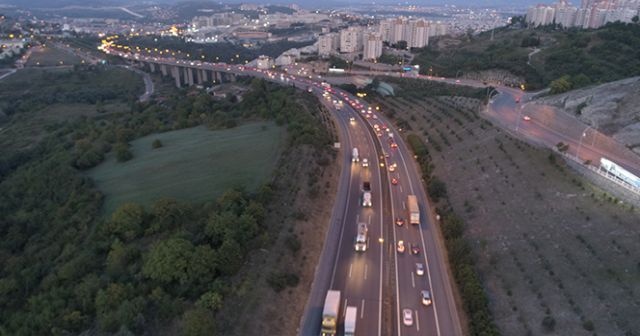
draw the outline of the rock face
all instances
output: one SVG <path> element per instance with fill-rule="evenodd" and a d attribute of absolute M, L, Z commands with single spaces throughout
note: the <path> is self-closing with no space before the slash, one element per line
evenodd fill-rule
<path fill-rule="evenodd" d="M 535 103 L 551 105 L 561 108 L 566 112 L 575 115 L 584 122 L 631 148 L 636 153 L 640 154 L 640 76 L 630 78 L 605 84 L 572 91 L 562 94 L 535 99 Z"/>

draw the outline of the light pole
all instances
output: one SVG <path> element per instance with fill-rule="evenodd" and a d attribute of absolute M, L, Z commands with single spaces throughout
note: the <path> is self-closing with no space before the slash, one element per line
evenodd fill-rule
<path fill-rule="evenodd" d="M 583 138 L 587 136 L 586 135 L 587 131 L 592 127 L 588 125 L 582 133 L 580 139 L 578 148 L 576 154 L 576 159 L 579 159 L 579 154 L 581 147 Z"/>
<path fill-rule="evenodd" d="M 519 111 L 518 117 L 517 118 L 515 131 L 517 132 L 519 128 L 519 124 L 520 122 L 521 116 L 524 106 L 525 105 L 521 105 Z"/>
<path fill-rule="evenodd" d="M 463 71 L 459 70 L 456 72 L 456 74 L 455 78 L 457 79 L 459 74 L 460 73 Z"/>

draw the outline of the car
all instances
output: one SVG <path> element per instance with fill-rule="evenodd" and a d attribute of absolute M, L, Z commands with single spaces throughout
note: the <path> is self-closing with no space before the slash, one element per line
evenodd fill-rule
<path fill-rule="evenodd" d="M 417 263 L 415 264 L 416 268 L 416 273 L 418 276 L 422 276 L 424 273 L 424 265 L 421 263 Z"/>
<path fill-rule="evenodd" d="M 363 158 L 362 161 L 362 167 L 369 167 L 369 163 L 367 158 Z"/>
<path fill-rule="evenodd" d="M 381 137 L 382 135 L 382 133 L 380 132 L 376 132 L 377 137 Z"/>
<path fill-rule="evenodd" d="M 520 98 L 519 97 L 515 99 L 515 101 L 516 103 L 520 103 Z"/>
<path fill-rule="evenodd" d="M 459 78 L 458 80 L 455 80 L 455 83 L 459 84 L 460 82 Z"/>
<path fill-rule="evenodd" d="M 377 115 L 374 114 L 373 117 L 373 119 L 378 119 Z"/>
<path fill-rule="evenodd" d="M 413 324 L 413 314 L 411 309 L 405 308 L 407 309 L 403 309 L 403 324 L 406 326 L 412 326 Z"/>
<path fill-rule="evenodd" d="M 420 249 L 417 244 L 410 244 L 410 246 L 411 254 L 416 255 L 418 255 L 420 253 Z"/>
<path fill-rule="evenodd" d="M 401 226 L 404 224 L 404 219 L 402 218 L 397 217 L 395 221 L 396 225 Z"/>
<path fill-rule="evenodd" d="M 396 143 L 394 142 L 390 145 L 392 149 L 393 148 L 397 148 L 398 147 Z"/>
<path fill-rule="evenodd" d="M 354 124 L 355 122 L 355 118 L 354 117 L 350 117 L 349 119 L 350 123 Z"/>
<path fill-rule="evenodd" d="M 393 185 L 397 185 L 398 183 L 398 179 L 396 178 L 392 178 L 391 183 Z"/>
<path fill-rule="evenodd" d="M 423 305 L 428 306 L 432 304 L 432 300 L 430 292 L 427 290 L 422 290 L 420 295 L 421 297 L 421 301 Z"/>
<path fill-rule="evenodd" d="M 400 253 L 404 253 L 405 249 L 404 241 L 403 240 L 399 240 L 401 241 L 398 241 L 397 246 L 397 252 Z"/>
<path fill-rule="evenodd" d="M 526 115 L 522 117 L 524 118 L 523 119 L 526 121 L 530 121 L 532 119 L 528 116 Z"/>
<path fill-rule="evenodd" d="M 391 164 L 393 165 L 389 165 L 389 170 L 390 172 L 394 172 L 395 170 L 395 165 Z"/>

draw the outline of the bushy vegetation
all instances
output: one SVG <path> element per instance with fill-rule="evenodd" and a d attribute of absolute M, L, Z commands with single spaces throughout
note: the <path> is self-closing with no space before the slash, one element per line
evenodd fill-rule
<path fill-rule="evenodd" d="M 393 85 L 394 87 L 395 95 L 399 97 L 415 98 L 419 98 L 441 96 L 448 96 L 452 95 L 469 97 L 481 99 L 485 98 L 487 89 L 483 88 L 474 88 L 466 86 L 455 85 L 411 78 L 380 77 L 376 79 Z"/>
<path fill-rule="evenodd" d="M 63 103 L 83 103 L 94 104 L 101 102 L 116 100 L 127 102 L 132 102 L 136 100 L 143 87 L 141 78 L 135 73 L 122 69 L 99 66 L 77 67 L 78 70 L 44 71 L 37 69 L 26 69 L 21 71 L 21 76 L 12 76 L 0 82 L 0 111 L 9 116 L 18 113 L 37 110 L 52 104 Z"/>
<path fill-rule="evenodd" d="M 464 236 L 464 222 L 453 211 L 449 205 L 446 192 L 446 184 L 432 174 L 433 168 L 427 147 L 416 134 L 408 134 L 407 140 L 414 153 L 421 168 L 423 178 L 427 185 L 427 189 L 431 199 L 440 204 L 437 211 L 441 218 L 440 227 L 444 237 L 451 268 L 462 299 L 464 309 L 469 319 L 469 335 L 480 336 L 500 335 L 493 321 L 492 315 L 488 305 L 488 301 L 481 281 L 474 267 L 474 260 L 470 246 Z"/>
<path fill-rule="evenodd" d="M 170 199 L 160 199 L 147 209 L 134 203 L 123 204 L 107 218 L 101 217 L 102 195 L 82 171 L 101 162 L 106 153 L 136 138 L 152 133 L 204 124 L 213 127 L 225 127 L 245 119 L 272 119 L 288 127 L 290 144 L 308 144 L 320 150 L 331 141 L 323 127 L 296 102 L 293 89 L 279 87 L 257 80 L 251 83 L 251 90 L 242 104 L 213 100 L 207 95 L 187 96 L 183 90 L 160 103 L 132 104 L 130 110 L 94 118 L 70 119 L 49 128 L 48 134 L 29 152 L 2 151 L 3 169 L 0 182 L 0 266 L 0 333 L 11 335 L 48 335 L 79 334 L 84 331 L 140 334 L 173 325 L 184 335 L 216 335 L 216 312 L 234 287 L 231 278 L 243 263 L 246 255 L 266 240 L 259 238 L 269 230 L 264 226 L 265 208 L 274 192 L 268 184 L 251 194 L 241 190 L 229 190 L 216 200 L 202 204 L 183 204 Z M 298 278 L 289 274 L 277 275 L 271 278 L 275 285 L 295 286 Z M 66 74 L 52 77 L 48 84 L 53 86 L 61 79 L 91 76 L 91 72 Z M 84 98 L 80 95 L 60 92 L 65 101 Z M 43 98 L 34 92 L 34 100 L 39 103 Z"/>
<path fill-rule="evenodd" d="M 414 59 L 414 63 L 420 64 L 422 73 L 431 73 L 450 77 L 459 72 L 465 73 L 493 69 L 503 69 L 524 78 L 528 88 L 537 89 L 548 86 L 553 81 L 565 76 L 571 88 L 578 88 L 594 83 L 608 82 L 632 76 L 640 75 L 640 25 L 636 23 L 627 24 L 618 22 L 609 24 L 597 30 L 559 30 L 552 26 L 539 28 L 532 30 L 514 30 L 510 28 L 499 29 L 495 31 L 494 41 L 489 40 L 491 33 L 487 32 L 463 42 L 460 46 L 438 48 L 437 43 L 426 48 Z M 535 55 L 531 65 L 527 65 L 528 55 L 531 51 L 530 47 L 541 47 L 541 51 Z"/>

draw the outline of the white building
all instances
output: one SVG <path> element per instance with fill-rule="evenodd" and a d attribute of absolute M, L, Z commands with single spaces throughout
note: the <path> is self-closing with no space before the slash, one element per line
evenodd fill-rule
<path fill-rule="evenodd" d="M 566 28 L 575 26 L 578 10 L 576 7 L 565 7 L 556 9 L 555 18 L 555 23 L 560 25 Z"/>
<path fill-rule="evenodd" d="M 340 33 L 340 53 L 356 53 L 362 51 L 362 28 L 355 26 L 342 30 Z"/>
<path fill-rule="evenodd" d="M 340 40 L 338 34 L 334 33 L 327 33 L 329 34 L 320 35 L 318 39 L 318 55 L 322 57 L 327 57 L 332 54 L 336 52 L 340 44 Z"/>
<path fill-rule="evenodd" d="M 368 32 L 364 34 L 364 41 L 363 60 L 374 60 L 378 58 L 382 55 L 382 45 L 383 43 L 381 34 L 378 32 Z"/>

